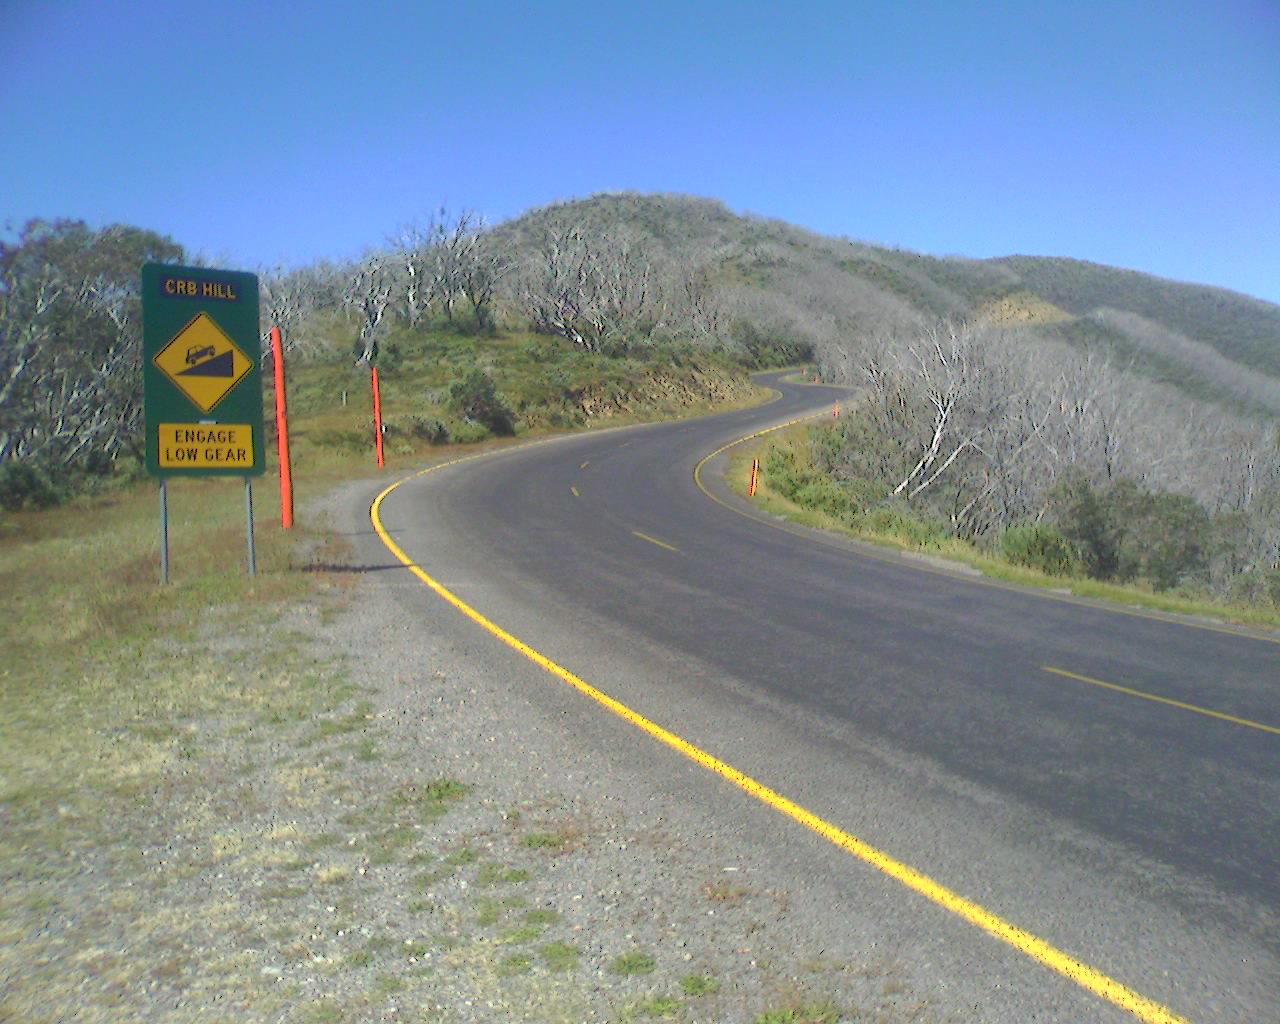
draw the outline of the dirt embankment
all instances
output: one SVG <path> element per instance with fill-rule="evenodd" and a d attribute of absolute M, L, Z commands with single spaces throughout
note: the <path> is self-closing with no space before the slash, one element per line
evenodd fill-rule
<path fill-rule="evenodd" d="M 656 410 L 664 412 L 735 404 L 748 401 L 755 393 L 755 389 L 746 374 L 711 368 L 664 368 L 654 370 L 636 378 L 585 389 L 577 397 L 583 416 L 589 421 L 600 421 L 626 416 L 635 416 Z"/>

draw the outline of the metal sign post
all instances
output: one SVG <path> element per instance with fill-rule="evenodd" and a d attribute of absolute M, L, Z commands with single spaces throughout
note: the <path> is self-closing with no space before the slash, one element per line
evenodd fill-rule
<path fill-rule="evenodd" d="M 254 530 L 253 501 L 252 488 L 252 478 L 247 476 L 244 478 L 245 488 L 245 501 L 247 532 L 247 554 L 248 576 L 253 579 L 256 575 L 256 556 Z"/>
<path fill-rule="evenodd" d="M 161 582 L 166 585 L 170 582 L 169 561 L 168 523 L 167 482 L 163 477 L 160 481 L 161 559 Z"/>

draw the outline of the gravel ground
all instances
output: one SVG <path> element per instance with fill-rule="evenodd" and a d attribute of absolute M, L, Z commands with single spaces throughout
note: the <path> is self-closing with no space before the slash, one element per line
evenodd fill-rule
<path fill-rule="evenodd" d="M 396 571 L 361 571 L 329 553 L 300 557 L 319 573 L 315 597 L 234 640 L 211 633 L 205 650 L 172 652 L 174 672 L 214 662 L 239 695 L 220 714 L 181 721 L 176 733 L 159 735 L 144 787 L 95 811 L 42 807 L 39 834 L 60 839 L 32 865 L 8 872 L 0 939 L 17 952 L 0 961 L 0 1021 L 290 1021 L 589 1022 L 661 1020 L 782 1024 L 796 1022 L 952 1020 L 895 964 L 817 933 L 787 883 L 751 859 L 739 836 L 698 827 L 673 794 L 582 762 L 569 727 L 515 686 L 532 670 L 430 595 L 406 601 L 409 576 Z M 335 534 L 357 532 L 366 482 L 337 491 L 305 518 L 330 523 Z"/>

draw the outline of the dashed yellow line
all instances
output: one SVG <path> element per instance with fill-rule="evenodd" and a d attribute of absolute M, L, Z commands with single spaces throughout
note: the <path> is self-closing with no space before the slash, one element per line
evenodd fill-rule
<path fill-rule="evenodd" d="M 679 553 L 679 549 L 673 545 L 669 544 L 640 531 L 632 530 L 632 534 L 638 538 L 673 552 Z"/>
<path fill-rule="evenodd" d="M 570 489 L 571 493 L 576 497 L 581 497 L 580 492 L 576 486 L 571 486 Z"/>
<path fill-rule="evenodd" d="M 473 456 L 427 469 L 389 486 L 376 497 L 369 512 L 375 530 L 390 552 L 431 590 L 478 625 L 556 677 L 652 737 L 737 786 L 741 790 L 811 830 L 871 866 L 1105 1000 L 1129 1012 L 1147 1024 L 1190 1024 L 1185 1018 L 978 905 L 815 814 L 619 702 L 514 636 L 460 599 L 416 564 L 390 535 L 381 521 L 380 509 L 387 496 L 408 480 L 477 456 Z M 662 546 L 664 542 L 636 534 Z"/>
<path fill-rule="evenodd" d="M 1153 701 L 1188 711 L 1212 717 L 1250 728 L 1280 735 L 1280 728 L 1195 705 L 1168 698 L 1050 666 L 1042 666 L 1042 671 L 1114 691 L 1138 698 Z"/>

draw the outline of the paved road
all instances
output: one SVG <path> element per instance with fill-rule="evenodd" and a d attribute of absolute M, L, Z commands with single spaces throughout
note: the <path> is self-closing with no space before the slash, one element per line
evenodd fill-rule
<path fill-rule="evenodd" d="M 1177 1014 L 1199 1021 L 1280 1021 L 1280 645 L 1278 638 L 1095 606 L 1059 595 L 1028 592 L 756 518 L 722 483 L 723 454 L 695 471 L 708 453 L 766 424 L 832 404 L 834 390 L 780 385 L 784 396 L 772 406 L 705 420 L 563 439 L 442 469 L 393 491 L 382 511 L 384 522 L 411 557 L 468 603 L 618 700 L 873 846 Z M 1051 989 L 1062 981 L 1029 961 L 1026 970 Z"/>

